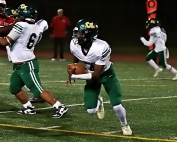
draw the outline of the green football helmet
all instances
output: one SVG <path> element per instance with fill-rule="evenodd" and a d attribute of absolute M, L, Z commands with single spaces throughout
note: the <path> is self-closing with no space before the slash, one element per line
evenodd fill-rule
<path fill-rule="evenodd" d="M 98 27 L 97 23 L 93 20 L 89 19 L 82 19 L 81 21 L 80 19 L 73 30 L 73 35 L 74 43 L 77 44 L 81 45 L 88 42 L 89 41 L 90 41 L 97 37 L 98 33 Z"/>
<path fill-rule="evenodd" d="M 37 17 L 37 12 L 36 8 L 31 5 L 25 4 L 21 4 L 18 8 L 16 12 L 17 12 L 17 17 L 20 18 L 24 19 L 25 21 L 34 22 L 35 22 L 35 21 Z"/>
<path fill-rule="evenodd" d="M 145 25 L 146 29 L 150 29 L 154 27 L 159 25 L 159 20 L 155 19 L 156 18 L 152 18 L 148 20 L 147 20 Z"/>
<path fill-rule="evenodd" d="M 17 13 L 16 14 L 16 9 L 10 8 L 11 7 L 5 9 L 5 14 L 6 14 L 11 17 L 15 17 Z"/>

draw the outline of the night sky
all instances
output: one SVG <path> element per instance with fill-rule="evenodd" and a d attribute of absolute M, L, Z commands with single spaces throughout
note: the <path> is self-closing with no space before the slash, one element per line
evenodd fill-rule
<path fill-rule="evenodd" d="M 62 8 L 64 9 L 64 14 L 69 18 L 72 23 L 72 29 L 76 23 L 79 19 L 86 18 L 91 18 L 98 22 L 99 28 L 99 37 L 108 41 L 113 44 L 123 45 L 127 44 L 127 46 L 137 46 L 141 44 L 139 41 L 139 37 L 146 34 L 147 32 L 145 29 L 145 21 L 147 20 L 146 7 L 146 0 L 42 0 L 31 0 L 27 2 L 37 7 L 38 13 L 38 19 L 42 18 L 47 20 L 49 24 L 51 20 L 56 14 L 57 9 Z M 162 24 L 166 30 L 168 35 L 168 40 L 173 46 L 177 46 L 176 40 L 177 36 L 176 37 L 177 29 L 177 0 L 162 0 L 157 0 L 158 4 L 157 16 L 162 22 Z M 16 8 L 22 3 L 26 3 L 26 0 L 12 0 L 7 2 L 7 6 Z"/>

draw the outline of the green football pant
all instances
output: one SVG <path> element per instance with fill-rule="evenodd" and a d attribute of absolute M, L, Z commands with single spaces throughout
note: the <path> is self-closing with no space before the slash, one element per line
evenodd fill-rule
<path fill-rule="evenodd" d="M 146 61 L 148 61 L 155 57 L 158 57 L 162 66 L 163 66 L 165 69 L 167 64 L 166 59 L 166 55 L 165 51 L 156 52 L 153 50 L 152 50 L 147 54 L 146 59 Z"/>
<path fill-rule="evenodd" d="M 43 91 L 43 86 L 42 88 L 41 83 L 38 72 L 39 72 L 39 65 L 37 59 L 35 59 L 33 60 L 20 65 L 15 65 L 14 63 L 14 70 L 11 76 L 10 81 L 10 92 L 15 95 L 19 93 L 24 85 L 26 85 L 34 95 L 34 97 L 40 97 L 40 96 Z"/>
<path fill-rule="evenodd" d="M 101 75 L 99 79 L 95 80 L 87 80 L 84 89 L 84 98 L 85 108 L 87 109 L 91 109 L 96 108 L 99 94 L 100 94 L 101 86 L 103 85 L 108 95 L 112 106 L 115 106 L 121 104 L 121 88 L 112 65 L 111 65 L 109 69 Z"/>

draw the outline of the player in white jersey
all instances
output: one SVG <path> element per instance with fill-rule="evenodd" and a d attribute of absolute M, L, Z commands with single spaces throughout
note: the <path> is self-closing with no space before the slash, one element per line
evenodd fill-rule
<path fill-rule="evenodd" d="M 93 20 L 89 19 L 81 19 L 77 24 L 73 31 L 73 38 L 71 41 L 70 46 L 70 50 L 71 52 L 74 56 L 73 63 L 77 63 L 80 61 L 84 63 L 86 68 L 90 71 L 86 74 L 81 74 L 77 75 L 73 74 L 73 71 L 69 70 L 68 66 L 68 71 L 69 75 L 68 82 L 70 82 L 72 78 L 73 79 L 81 79 L 86 80 L 86 84 L 84 88 L 84 97 L 85 109 L 86 107 L 88 113 L 91 114 L 97 113 L 98 117 L 99 118 L 103 120 L 105 112 L 104 114 L 103 98 L 98 94 L 100 94 L 101 86 L 103 85 L 110 99 L 110 102 L 116 114 L 116 115 L 120 121 L 122 127 L 121 127 L 124 135 L 131 135 L 132 131 L 126 120 L 126 113 L 125 109 L 121 104 L 121 90 L 120 85 L 113 67 L 113 65 L 110 61 L 111 48 L 109 46 L 107 42 L 100 39 L 97 39 L 96 37 L 98 33 L 98 26 Z"/>
<path fill-rule="evenodd" d="M 146 61 L 155 69 L 155 72 L 154 77 L 157 77 L 160 71 L 161 73 L 162 69 L 163 68 L 159 68 L 159 66 L 151 59 L 153 58 L 157 56 L 158 56 L 162 66 L 171 72 L 175 75 L 173 79 L 173 80 L 177 80 L 177 70 L 171 66 L 172 65 L 167 64 L 166 57 L 166 48 L 165 43 L 167 39 L 167 35 L 163 32 L 162 32 L 160 27 L 159 26 L 159 21 L 157 19 L 153 18 L 146 21 L 146 29 L 150 30 L 150 38 L 148 42 L 144 37 L 141 37 L 140 39 L 144 45 L 148 46 L 155 45 L 155 48 L 148 53 L 146 57 Z"/>
<path fill-rule="evenodd" d="M 17 114 L 36 114 L 36 112 L 34 108 L 28 98 L 26 94 L 21 88 L 25 85 L 27 86 L 34 95 L 36 97 L 42 98 L 45 101 L 51 105 L 56 109 L 56 113 L 51 117 L 55 118 L 59 118 L 63 116 L 67 111 L 68 109 L 53 97 L 53 95 L 48 91 L 43 89 L 39 76 L 39 65 L 35 55 L 33 54 L 34 47 L 40 40 L 44 31 L 48 29 L 48 25 L 46 21 L 44 20 L 38 21 L 40 22 L 35 23 L 35 20 L 37 16 L 37 10 L 32 6 L 24 4 L 21 4 L 17 10 L 17 17 L 21 17 L 21 22 L 17 22 L 13 27 L 9 34 L 5 37 L 0 38 L 0 44 L 6 46 L 6 45 L 10 45 L 11 52 L 10 53 L 11 58 L 12 62 L 14 65 L 14 70 L 11 76 L 10 81 L 10 92 L 15 95 L 18 100 L 23 104 L 24 109 L 18 111 Z"/>

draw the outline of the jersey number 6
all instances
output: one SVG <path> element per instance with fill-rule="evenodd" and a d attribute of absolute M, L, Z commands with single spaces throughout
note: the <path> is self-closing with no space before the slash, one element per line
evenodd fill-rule
<path fill-rule="evenodd" d="M 39 35 L 38 39 L 36 39 L 37 37 L 38 36 L 34 33 L 32 33 L 29 39 L 27 46 L 28 49 L 30 49 L 34 47 L 34 44 L 38 43 L 41 39 L 42 37 L 42 31 Z"/>

